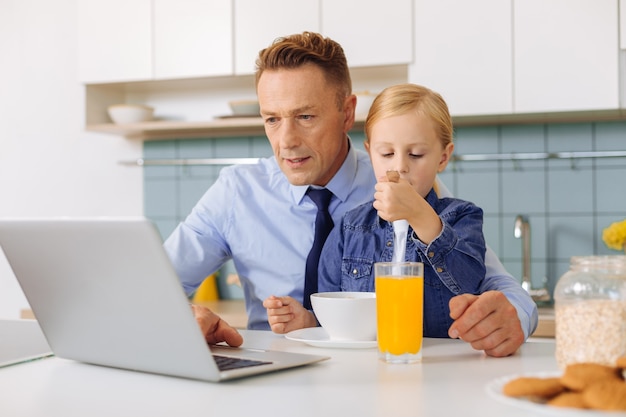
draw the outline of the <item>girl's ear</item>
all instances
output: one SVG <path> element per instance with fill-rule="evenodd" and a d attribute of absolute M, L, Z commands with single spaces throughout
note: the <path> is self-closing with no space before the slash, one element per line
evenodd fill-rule
<path fill-rule="evenodd" d="M 445 148 L 442 153 L 440 162 L 438 167 L 438 171 L 436 172 L 440 173 L 444 171 L 451 158 L 454 148 L 454 143 L 450 142 Z"/>
<path fill-rule="evenodd" d="M 366 140 L 364 142 L 365 151 L 366 150 L 368 154 L 370 153 L 370 149 L 369 142 L 370 141 Z"/>

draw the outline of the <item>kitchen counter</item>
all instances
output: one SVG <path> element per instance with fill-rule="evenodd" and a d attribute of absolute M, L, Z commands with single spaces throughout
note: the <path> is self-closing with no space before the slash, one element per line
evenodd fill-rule
<path fill-rule="evenodd" d="M 247 316 L 245 308 L 245 303 L 243 299 L 234 299 L 230 300 L 219 300 L 199 302 L 195 302 L 194 304 L 205 306 L 218 314 L 227 322 L 232 326 L 239 329 L 245 329 L 247 326 Z M 34 319 L 36 318 L 31 309 L 22 309 L 20 312 L 20 319 Z"/>
<path fill-rule="evenodd" d="M 201 302 L 195 303 L 207 307 L 218 314 L 227 322 L 232 326 L 239 329 L 245 329 L 247 325 L 247 317 L 244 300 L 237 299 L 231 300 L 220 300 Z M 532 337 L 555 338 L 555 322 L 554 309 L 551 307 L 543 307 L 538 310 L 539 316 L 539 320 L 537 328 Z M 21 314 L 21 318 L 35 318 L 30 310 L 23 310 Z"/>
<path fill-rule="evenodd" d="M 247 316 L 245 310 L 245 304 L 243 300 L 222 300 L 202 302 L 196 304 L 205 306 L 217 313 L 232 326 L 241 329 L 245 329 L 247 324 Z M 555 319 L 553 307 L 541 307 L 538 309 L 539 317 L 538 326 L 532 337 L 554 338 L 555 334 Z"/>
<path fill-rule="evenodd" d="M 313 365 L 224 383 L 210 383 L 95 366 L 53 357 L 0 369 L 0 415 L 31 417 L 113 416 L 118 415 L 146 416 L 199 415 L 266 416 L 289 413 L 301 417 L 326 415 L 365 416 L 503 416 L 512 417 L 529 415 L 529 411 L 518 404 L 504 403 L 487 392 L 486 386 L 496 379 L 514 374 L 558 371 L 554 355 L 554 340 L 531 338 L 514 356 L 503 358 L 487 357 L 460 340 L 440 339 L 425 339 L 422 363 L 411 365 L 389 365 L 378 360 L 376 349 L 337 349 L 312 347 L 269 332 L 242 330 L 247 347 L 327 355 L 332 359 Z"/>
<path fill-rule="evenodd" d="M 199 302 L 195 302 L 194 304 L 204 306 L 210 309 L 219 315 L 223 319 L 232 326 L 239 329 L 245 329 L 247 326 L 247 316 L 245 308 L 245 303 L 243 299 L 233 299 L 231 300 L 220 300 Z"/>
<path fill-rule="evenodd" d="M 548 337 L 555 338 L 555 315 L 553 307 L 540 307 L 538 310 L 539 319 L 537 328 L 532 336 L 535 337 Z"/>

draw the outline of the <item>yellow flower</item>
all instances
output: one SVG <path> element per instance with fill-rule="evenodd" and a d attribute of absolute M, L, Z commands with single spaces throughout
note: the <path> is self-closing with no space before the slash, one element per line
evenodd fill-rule
<path fill-rule="evenodd" d="M 619 250 L 623 250 L 626 242 L 626 219 L 619 222 L 614 222 L 608 227 L 603 230 L 602 238 L 604 242 L 610 249 Z"/>

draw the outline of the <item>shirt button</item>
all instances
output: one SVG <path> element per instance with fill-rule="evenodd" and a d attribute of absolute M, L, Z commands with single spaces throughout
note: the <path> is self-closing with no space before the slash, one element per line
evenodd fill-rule
<path fill-rule="evenodd" d="M 440 273 L 444 271 L 443 270 L 441 267 L 437 267 L 436 270 L 439 274 Z"/>
<path fill-rule="evenodd" d="M 428 256 L 429 258 L 433 258 L 434 256 L 434 252 L 430 251 L 432 252 L 428 252 Z"/>
<path fill-rule="evenodd" d="M 357 270 L 356 268 L 352 270 L 352 274 L 355 275 L 359 274 L 358 273 L 358 268 Z"/>
<path fill-rule="evenodd" d="M 391 247 L 393 243 L 391 242 L 393 241 L 387 241 L 386 245 L 387 247 Z"/>

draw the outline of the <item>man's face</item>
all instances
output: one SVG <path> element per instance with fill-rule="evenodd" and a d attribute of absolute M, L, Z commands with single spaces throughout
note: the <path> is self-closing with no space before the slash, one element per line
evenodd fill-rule
<path fill-rule="evenodd" d="M 345 98 L 339 110 L 337 103 L 337 87 L 327 83 L 321 70 L 312 64 L 295 69 L 265 70 L 257 83 L 257 93 L 266 133 L 279 166 L 292 185 L 307 185 L 312 184 L 325 186 L 340 168 L 347 154 L 348 148 L 347 133 L 354 123 L 354 111 L 356 100 L 354 95 Z"/>

